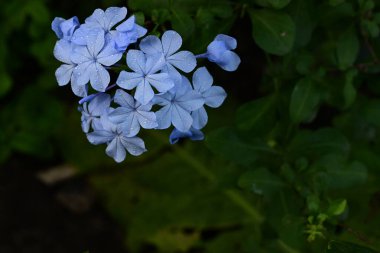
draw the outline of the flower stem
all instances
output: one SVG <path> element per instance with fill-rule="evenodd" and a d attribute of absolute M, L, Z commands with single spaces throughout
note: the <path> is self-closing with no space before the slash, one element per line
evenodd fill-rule
<path fill-rule="evenodd" d="M 197 59 L 202 58 L 207 58 L 208 54 L 206 53 L 202 53 L 204 54 L 195 55 L 195 56 Z"/>

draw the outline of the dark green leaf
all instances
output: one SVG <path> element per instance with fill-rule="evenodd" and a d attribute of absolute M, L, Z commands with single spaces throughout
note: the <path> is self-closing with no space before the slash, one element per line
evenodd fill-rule
<path fill-rule="evenodd" d="M 357 57 L 359 50 L 359 42 L 357 34 L 355 27 L 350 27 L 349 29 L 342 34 L 341 35 L 336 42 L 336 51 L 338 66 L 341 70 L 345 70 L 353 65 Z"/>
<path fill-rule="evenodd" d="M 375 251 L 369 248 L 359 245 L 348 242 L 340 241 L 330 241 L 327 248 L 326 253 L 375 253 L 378 251 Z"/>
<path fill-rule="evenodd" d="M 314 82 L 308 78 L 304 78 L 297 82 L 292 93 L 290 103 L 290 107 L 289 109 L 291 118 L 294 123 L 306 122 L 311 120 L 315 116 L 318 106 L 320 102 L 320 93 L 316 87 Z"/>
<path fill-rule="evenodd" d="M 252 34 L 255 41 L 259 46 L 267 52 L 272 54 L 279 55 L 283 55 L 289 53 L 293 47 L 295 35 L 295 25 L 291 17 L 284 13 L 268 10 L 250 10 L 249 13 L 251 18 L 252 24 Z"/>

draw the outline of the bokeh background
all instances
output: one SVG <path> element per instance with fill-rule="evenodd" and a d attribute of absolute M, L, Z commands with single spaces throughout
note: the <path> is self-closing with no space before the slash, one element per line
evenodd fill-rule
<path fill-rule="evenodd" d="M 380 145 L 380 60 L 380 42 L 379 38 L 380 4 L 373 0 L 160 0 L 100 1 L 13 0 L 0 2 L 0 253 L 39 252 L 172 252 L 245 252 L 293 253 L 310 252 L 377 252 L 380 248 Z M 237 72 L 227 73 L 210 63 L 201 61 L 214 76 L 214 83 L 223 86 L 229 95 L 221 108 L 209 110 L 209 123 L 205 129 L 206 140 L 201 142 L 184 141 L 173 146 L 168 143 L 169 131 L 143 131 L 142 136 L 149 151 L 138 158 L 129 156 L 123 164 L 117 164 L 104 153 L 105 147 L 90 145 L 81 130 L 76 98 L 68 87 L 58 87 L 54 73 L 59 64 L 52 55 L 56 37 L 49 27 L 53 18 L 78 16 L 81 22 L 97 8 L 106 8 L 112 6 L 126 6 L 151 33 L 158 35 L 167 29 L 176 29 L 184 38 L 183 48 L 201 54 L 218 33 L 230 34 L 238 39 L 237 52 L 243 60 Z"/>

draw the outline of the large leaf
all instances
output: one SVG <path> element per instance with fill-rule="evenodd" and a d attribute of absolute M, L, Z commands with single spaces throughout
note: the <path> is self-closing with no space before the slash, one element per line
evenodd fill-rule
<path fill-rule="evenodd" d="M 287 14 L 279 12 L 268 10 L 250 10 L 249 14 L 251 18 L 252 24 L 252 34 L 255 41 L 262 49 L 269 53 L 277 55 L 283 55 L 289 53 L 293 47 L 295 35 L 295 25 L 291 17 Z"/>
<path fill-rule="evenodd" d="M 321 98 L 320 93 L 316 87 L 316 86 L 312 79 L 308 78 L 304 78 L 297 82 L 294 88 L 291 96 L 290 105 L 290 114 L 291 118 L 294 123 L 306 122 L 311 120 L 315 115 Z"/>
<path fill-rule="evenodd" d="M 326 253 L 375 253 L 378 251 L 375 251 L 367 247 L 355 244 L 348 242 L 341 241 L 337 241 L 333 240 L 335 241 L 330 241 L 327 248 Z"/>
<path fill-rule="evenodd" d="M 350 27 L 348 30 L 342 33 L 336 42 L 336 53 L 338 66 L 341 70 L 345 70 L 353 65 L 358 55 L 359 51 L 359 45 L 360 47 L 359 41 L 355 27 Z"/>

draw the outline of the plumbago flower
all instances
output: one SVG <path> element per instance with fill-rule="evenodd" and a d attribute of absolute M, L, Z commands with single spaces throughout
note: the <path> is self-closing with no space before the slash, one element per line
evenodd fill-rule
<path fill-rule="evenodd" d="M 151 35 L 144 37 L 148 30 L 137 24 L 133 15 L 126 19 L 128 10 L 124 7 L 111 7 L 105 10 L 97 9 L 81 25 L 77 17 L 67 19 L 55 18 L 52 23 L 52 28 L 58 39 L 54 48 L 54 56 L 62 63 L 55 72 L 58 85 L 63 86 L 69 83 L 75 95 L 82 97 L 79 102 L 80 106 L 82 129 L 90 143 L 95 145 L 106 144 L 106 154 L 118 162 L 124 161 L 128 153 L 135 156 L 146 152 L 144 141 L 136 136 L 147 129 L 156 131 L 174 126 L 168 140 L 173 145 L 181 139 L 204 140 L 204 135 L 201 129 L 206 126 L 208 119 L 205 107 L 218 108 L 226 98 L 226 93 L 222 87 L 213 85 L 213 78 L 204 66 L 199 68 L 192 74 L 192 85 L 186 75 L 195 69 L 199 58 L 206 58 L 228 71 L 235 71 L 240 63 L 240 57 L 232 51 L 237 45 L 236 40 L 229 36 L 220 34 L 210 43 L 205 53 L 195 56 L 191 51 L 179 51 L 183 40 L 178 33 L 172 30 L 166 31 L 161 38 Z M 119 63 L 125 52 L 127 65 Z M 132 44 L 134 49 L 128 49 Z"/>

